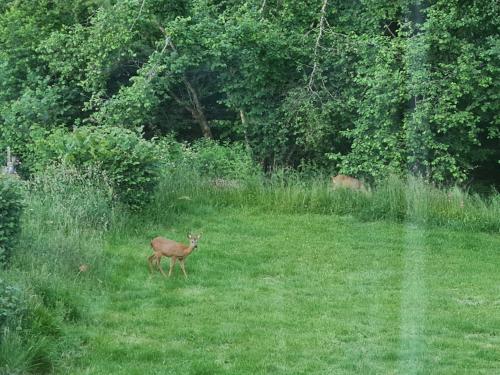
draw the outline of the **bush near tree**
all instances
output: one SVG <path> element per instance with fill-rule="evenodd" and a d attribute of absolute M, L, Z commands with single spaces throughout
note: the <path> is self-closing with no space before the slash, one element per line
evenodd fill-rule
<path fill-rule="evenodd" d="M 11 255 L 13 246 L 17 240 L 20 229 L 20 219 L 23 207 L 22 200 L 22 189 L 21 184 L 16 178 L 0 173 L 0 267 L 9 260 Z"/>
<path fill-rule="evenodd" d="M 86 170 L 90 168 L 96 168 L 102 171 L 108 178 L 116 196 L 120 201 L 133 208 L 139 208 L 145 205 L 149 200 L 157 182 L 158 172 L 158 158 L 152 143 L 145 140 L 136 132 L 120 127 L 92 127 L 86 126 L 78 128 L 71 132 L 59 129 L 39 137 L 34 142 L 32 154 L 34 159 L 32 164 L 35 171 L 42 171 L 51 163 L 56 162 Z"/>

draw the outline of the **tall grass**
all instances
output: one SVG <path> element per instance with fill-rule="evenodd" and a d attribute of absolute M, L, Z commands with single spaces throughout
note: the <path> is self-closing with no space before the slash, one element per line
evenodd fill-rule
<path fill-rule="evenodd" d="M 78 270 L 78 266 L 84 263 L 94 263 L 98 261 L 102 248 L 102 240 L 113 219 L 113 193 L 104 176 L 93 170 L 82 172 L 70 168 L 52 167 L 28 183 L 28 190 L 25 214 L 22 219 L 22 234 L 19 248 L 29 250 L 35 265 L 48 264 L 57 273 Z"/>
<path fill-rule="evenodd" d="M 106 271 L 103 251 L 105 235 L 114 219 L 115 211 L 112 191 L 104 176 L 93 170 L 81 171 L 53 166 L 26 183 L 25 190 L 24 213 L 21 220 L 21 231 L 20 240 L 15 249 L 9 269 L 0 271 L 0 279 L 6 279 L 5 283 L 0 285 L 0 300 L 10 302 L 0 309 L 0 315 L 13 316 L 0 325 L 0 374 L 50 373 L 56 365 L 62 352 L 68 350 L 63 331 L 63 325 L 85 317 L 85 292 L 95 288 L 97 279 L 102 278 Z"/>
<path fill-rule="evenodd" d="M 228 206 L 236 208 L 248 208 L 264 212 L 287 213 L 308 213 L 350 215 L 364 221 L 386 220 L 390 221 L 441 226 L 462 230 L 500 232 L 500 196 L 495 194 L 485 197 L 465 192 L 457 187 L 442 189 L 435 187 L 421 179 L 411 176 L 404 178 L 393 176 L 379 182 L 367 193 L 345 189 L 333 189 L 327 177 L 305 178 L 301 175 L 290 171 L 280 171 L 268 177 L 256 175 L 238 181 L 238 185 L 232 184 L 227 187 L 215 186 L 212 178 L 208 178 L 190 166 L 185 165 L 176 169 L 164 170 L 158 189 L 148 211 L 152 219 L 158 222 L 168 221 L 172 215 L 206 206 Z"/>

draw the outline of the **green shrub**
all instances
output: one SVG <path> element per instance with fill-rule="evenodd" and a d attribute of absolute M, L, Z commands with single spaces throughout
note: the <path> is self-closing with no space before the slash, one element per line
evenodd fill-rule
<path fill-rule="evenodd" d="M 177 142 L 171 137 L 164 137 L 156 140 L 155 144 L 164 169 L 164 172 L 170 173 L 174 170 L 188 171 L 200 177 L 209 179 L 222 178 L 230 180 L 246 180 L 259 174 L 259 168 L 253 161 L 251 156 L 242 144 L 236 143 L 232 144 L 222 143 L 208 139 L 203 139 L 196 142 L 191 145 Z"/>
<path fill-rule="evenodd" d="M 11 255 L 13 245 L 17 239 L 19 231 L 19 225 L 22 208 L 22 204 L 21 183 L 15 178 L 1 174 L 0 175 L 0 266 L 8 261 Z"/>
<path fill-rule="evenodd" d="M 208 139 L 203 139 L 193 144 L 192 149 L 192 153 L 189 155 L 194 167 L 199 171 L 201 175 L 211 178 L 223 178 L 239 180 L 245 180 L 258 174 L 258 168 L 243 145 L 238 143 L 232 144 L 221 144 Z"/>
<path fill-rule="evenodd" d="M 133 208 L 138 208 L 144 205 L 149 199 L 157 183 L 158 171 L 158 160 L 153 144 L 145 140 L 135 132 L 117 127 L 80 127 L 69 133 L 64 130 L 59 129 L 45 136 L 38 137 L 34 142 L 33 151 L 35 158 L 32 162 L 34 171 L 41 172 L 54 161 L 79 168 L 97 167 L 107 175 L 118 199 Z"/>
<path fill-rule="evenodd" d="M 22 250 L 29 249 L 29 253 L 36 253 L 36 257 L 26 257 L 26 251 L 13 252 L 9 269 L 0 271 L 0 278 L 8 279 L 10 284 L 0 282 L 0 374 L 51 373 L 62 353 L 70 347 L 70 342 L 64 335 L 64 326 L 83 317 L 84 300 L 82 295 L 95 275 L 103 272 L 104 257 L 102 253 L 103 245 L 102 239 L 113 218 L 112 191 L 106 179 L 94 169 L 83 170 L 55 165 L 36 175 L 25 185 L 24 212 L 21 216 L 21 230 L 18 243 L 15 248 Z M 84 274 L 78 274 L 78 267 L 82 264 L 89 264 L 89 271 Z"/>
<path fill-rule="evenodd" d="M 4 280 L 0 278 L 0 332 L 2 332 L 5 326 L 14 323 L 18 323 L 14 321 L 20 318 L 19 317 L 23 316 L 26 310 L 26 307 L 22 298 L 20 289 L 14 286 L 8 284 Z"/>
<path fill-rule="evenodd" d="M 0 374 L 21 374 L 40 371 L 44 374 L 43 367 L 48 370 L 46 358 L 43 354 L 45 348 L 41 344 L 43 339 L 33 334 L 31 328 L 34 322 L 31 318 L 33 306 L 29 302 L 24 291 L 19 287 L 10 284 L 0 278 Z"/>
<path fill-rule="evenodd" d="M 41 275 L 30 278 L 24 277 L 19 286 L 7 283 L 0 278 L 0 374 L 50 373 L 53 369 L 56 361 L 60 356 L 60 352 L 65 346 L 59 345 L 63 337 L 63 322 L 80 318 L 79 312 L 78 295 L 74 290 L 75 286 L 63 279 L 59 279 L 53 275 Z"/>
<path fill-rule="evenodd" d="M 156 150 L 157 156 L 161 163 L 162 169 L 172 170 L 177 169 L 187 161 L 190 148 L 187 144 L 176 141 L 173 135 L 168 135 L 160 138 L 154 138 L 152 141 L 155 146 Z"/>
<path fill-rule="evenodd" d="M 0 278 L 10 282 L 0 282 L 0 374 L 51 373 L 64 352 L 73 350 L 71 338 L 65 335 L 65 327 L 85 317 L 85 293 L 94 287 L 97 278 L 104 279 L 105 273 L 104 236 L 114 220 L 114 209 L 110 181 L 97 170 L 54 165 L 35 175 L 25 185 L 24 212 L 21 218 L 21 231 L 19 241 L 15 248 L 27 249 L 37 257 L 26 257 L 26 251 L 14 251 L 9 269 L 0 270 Z M 86 271 L 80 272 L 79 267 L 83 264 L 88 265 Z"/>

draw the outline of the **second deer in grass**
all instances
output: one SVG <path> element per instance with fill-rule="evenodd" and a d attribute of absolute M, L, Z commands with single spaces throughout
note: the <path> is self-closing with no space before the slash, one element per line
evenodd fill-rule
<path fill-rule="evenodd" d="M 331 176 L 331 178 L 332 184 L 334 188 L 345 188 L 363 192 L 367 193 L 368 191 L 363 182 L 353 177 L 348 176 L 340 174 L 336 176 Z"/>
<path fill-rule="evenodd" d="M 202 235 L 195 236 L 197 235 L 188 234 L 189 246 L 163 237 L 156 237 L 151 242 L 151 244 L 154 254 L 148 257 L 149 266 L 151 273 L 153 270 L 153 264 L 157 265 L 164 276 L 167 276 L 161 266 L 161 257 L 169 257 L 171 258 L 168 276 L 170 277 L 176 261 L 179 260 L 182 271 L 185 277 L 187 277 L 184 264 L 185 259 L 191 254 L 193 250 L 197 248 L 197 244 Z"/>

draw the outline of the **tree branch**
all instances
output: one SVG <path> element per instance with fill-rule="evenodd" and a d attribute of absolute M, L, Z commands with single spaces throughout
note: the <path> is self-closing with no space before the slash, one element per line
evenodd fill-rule
<path fill-rule="evenodd" d="M 134 20 L 129 30 L 129 32 L 132 31 L 133 27 L 134 27 L 136 22 L 140 17 L 144 7 L 145 1 L 146 0 L 143 0 L 138 14 L 137 16 Z"/>
<path fill-rule="evenodd" d="M 188 111 L 193 114 L 192 109 L 192 108 L 187 105 L 185 101 L 184 101 L 172 91 L 168 91 L 169 95 L 170 96 L 181 106 L 182 106 Z"/>
<path fill-rule="evenodd" d="M 309 80 L 308 87 L 310 91 L 314 91 L 312 87 L 314 81 L 314 77 L 319 64 L 318 63 L 318 50 L 320 46 L 321 37 L 322 37 L 324 30 L 326 19 L 326 9 L 328 0 L 324 0 L 322 6 L 320 14 L 319 31 L 316 40 L 313 56 L 313 68 Z"/>
<path fill-rule="evenodd" d="M 266 0 L 263 0 L 262 4 L 259 10 L 259 14 L 260 12 L 261 16 L 265 8 L 266 4 Z"/>
<path fill-rule="evenodd" d="M 396 38 L 396 36 L 392 31 L 389 26 L 391 25 L 389 24 L 388 26 L 387 24 L 385 25 L 384 26 L 388 32 L 392 35 L 392 37 Z M 391 23 L 392 25 L 392 22 Z"/>
<path fill-rule="evenodd" d="M 194 119 L 199 125 L 204 137 L 209 138 L 213 138 L 211 130 L 205 115 L 203 111 L 203 107 L 200 101 L 197 93 L 195 89 L 184 73 L 182 76 L 182 81 L 189 97 L 189 103 L 183 100 L 172 91 L 174 90 L 168 90 L 169 94 L 179 105 L 183 107 L 191 113 Z M 160 55 L 164 53 L 168 47 L 177 54 L 177 50 L 171 39 L 171 38 L 162 26 L 158 25 L 159 28 L 165 36 L 165 44 L 160 52 Z M 158 63 L 153 65 L 147 74 L 147 82 L 150 82 L 158 73 L 157 68 L 159 64 Z"/>
<path fill-rule="evenodd" d="M 196 91 L 191 84 L 187 78 L 183 75 L 183 82 L 187 89 L 190 100 L 193 106 L 192 111 L 193 116 L 198 122 L 201 128 L 204 137 L 208 138 L 212 138 L 212 134 L 204 113 L 203 108 L 199 99 Z"/>
<path fill-rule="evenodd" d="M 149 82 L 154 78 L 155 78 L 158 73 L 157 69 L 159 64 L 157 63 L 151 67 L 146 76 L 147 76 L 147 82 Z M 170 37 L 167 35 L 165 38 L 165 43 L 162 49 L 159 53 L 161 55 L 164 53 L 170 42 Z"/>

